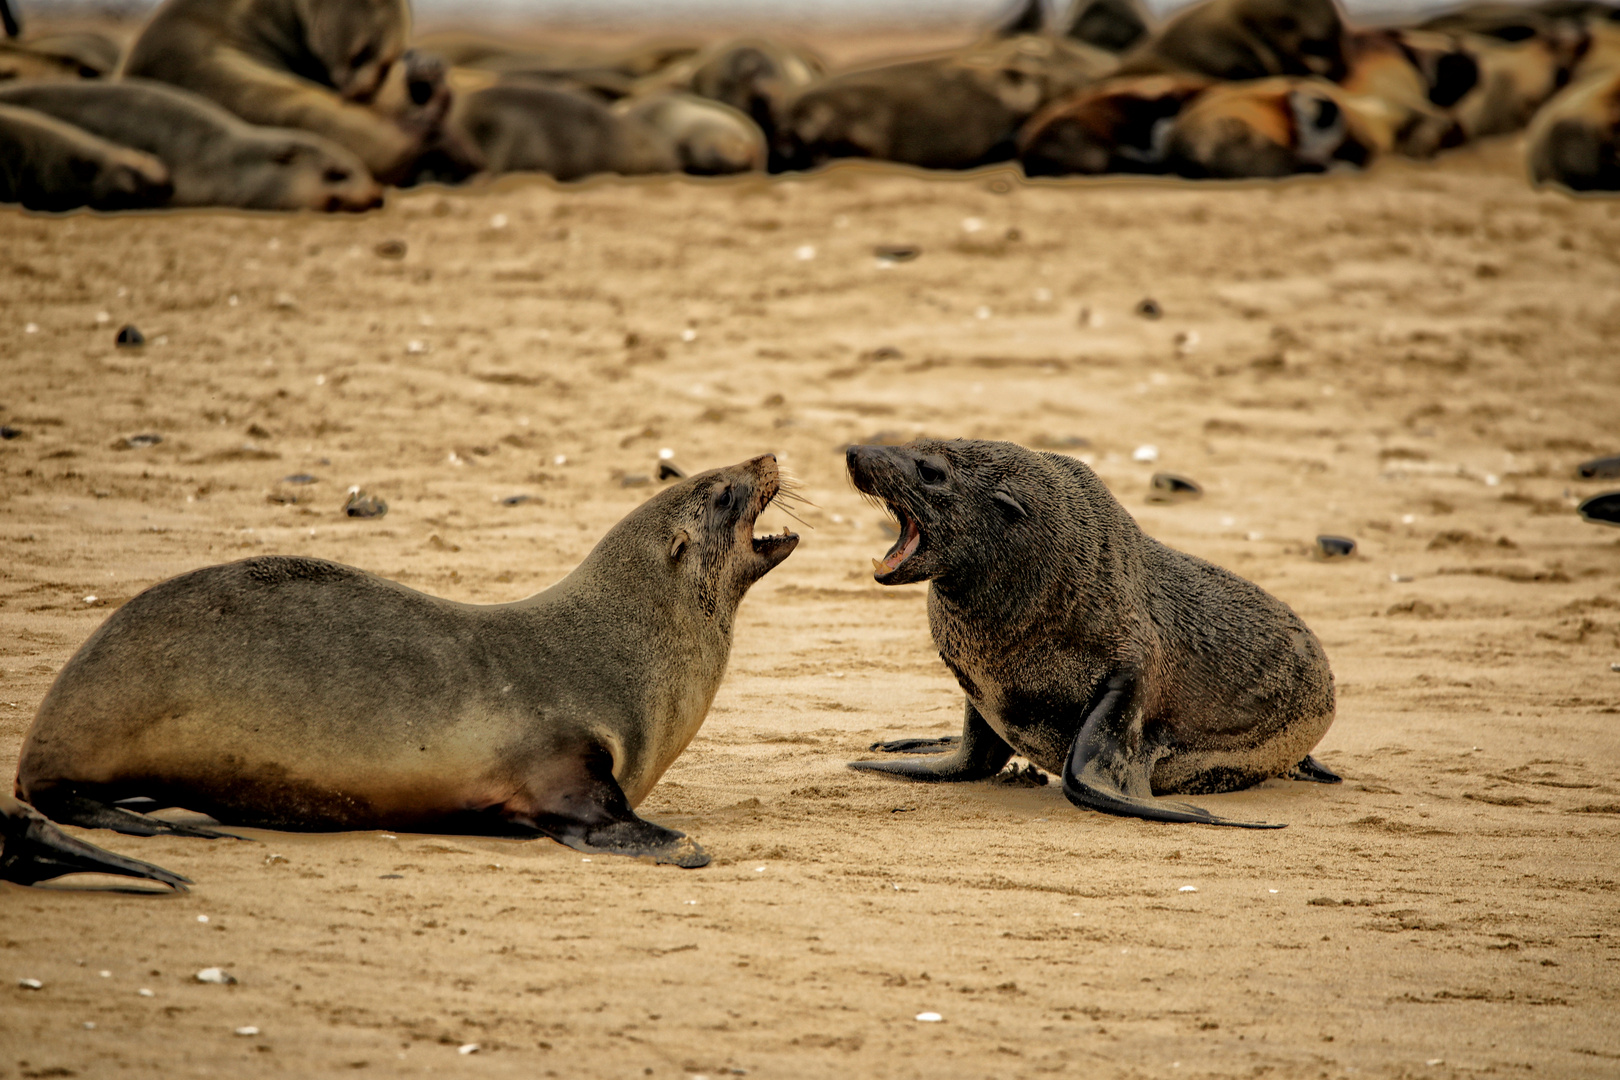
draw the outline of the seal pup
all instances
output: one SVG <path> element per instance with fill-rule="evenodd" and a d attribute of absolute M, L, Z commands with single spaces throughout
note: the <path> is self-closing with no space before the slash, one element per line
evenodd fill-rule
<path fill-rule="evenodd" d="M 1027 35 L 988 42 L 975 48 L 835 75 L 815 84 L 791 103 L 778 135 L 778 155 L 785 168 L 804 169 L 841 157 L 866 157 L 937 169 L 965 169 L 1014 157 L 1018 130 L 1042 106 L 1112 73 L 1118 59 L 1103 50 L 1066 39 Z"/>
<path fill-rule="evenodd" d="M 1451 34 L 1385 28 L 1352 32 L 1347 39 L 1348 70 L 1340 85 L 1357 100 L 1370 121 L 1381 130 L 1380 149 L 1418 158 L 1429 158 L 1441 149 L 1461 144 L 1466 134 L 1449 111 L 1478 81 L 1478 65 L 1472 54 Z"/>
<path fill-rule="evenodd" d="M 1162 173 L 1168 170 L 1169 133 L 1175 118 L 1187 104 L 1214 84 L 1208 77 L 1189 75 L 1155 75 L 1109 79 L 1049 105 L 1027 122 L 1019 136 L 1019 158 L 1027 176 L 1120 173 Z"/>
<path fill-rule="evenodd" d="M 125 857 L 67 835 L 34 808 L 8 795 L 0 793 L 0 880 L 26 885 L 73 873 L 103 873 L 158 881 L 184 893 L 190 879 L 149 863 Z"/>
<path fill-rule="evenodd" d="M 405 52 L 410 22 L 407 0 L 168 0 L 153 14 L 124 61 L 123 75 L 173 84 L 209 99 L 252 124 L 308 130 L 349 149 L 382 183 L 399 183 L 413 176 L 416 159 L 433 146 L 448 100 L 401 118 L 372 107 L 392 68 Z"/>
<path fill-rule="evenodd" d="M 108 141 L 35 110 L 0 104 L 0 203 L 18 203 L 31 210 L 58 212 L 86 206 L 105 211 L 166 204 L 173 191 L 167 168 L 155 157 Z"/>
<path fill-rule="evenodd" d="M 1365 167 L 1391 137 L 1389 125 L 1376 127 L 1368 121 L 1362 104 L 1335 85 L 1319 79 L 1275 78 L 1217 85 L 1199 96 L 1175 118 L 1169 132 L 1167 157 L 1173 169 L 1185 177 L 1219 179 L 1278 178 L 1301 173 L 1320 173 L 1336 167 Z"/>
<path fill-rule="evenodd" d="M 1535 185 L 1559 185 L 1573 191 L 1620 191 L 1620 67 L 1593 73 L 1562 90 L 1537 113 L 1526 135 L 1526 156 L 1531 179 Z"/>
<path fill-rule="evenodd" d="M 293 830 L 403 829 L 544 834 L 582 852 L 636 855 L 686 867 L 704 866 L 709 857 L 683 834 L 642 820 L 633 811 L 700 727 L 725 670 L 737 606 L 750 586 L 795 550 L 797 535 L 752 536 L 756 517 L 782 490 L 775 458 L 768 455 L 691 478 L 654 495 L 612 528 L 574 572 L 540 594 L 510 604 L 472 605 L 436 598 L 354 568 L 309 558 L 263 557 L 195 571 L 147 589 L 111 615 L 63 668 L 42 703 L 20 753 L 17 792 L 56 821 L 140 833 L 173 832 L 169 824 L 113 805 L 136 796 L 204 812 L 223 822 Z"/>
<path fill-rule="evenodd" d="M 759 126 L 744 113 L 719 101 L 693 94 L 671 92 L 627 100 L 614 106 L 615 112 L 632 118 L 664 134 L 674 145 L 682 170 L 693 175 L 722 175 L 765 170 L 768 158 L 766 139 Z"/>
<path fill-rule="evenodd" d="M 1152 31 L 1153 17 L 1139 0 L 1074 0 L 1056 26 L 1059 34 L 1114 53 L 1124 53 L 1147 37 Z"/>
<path fill-rule="evenodd" d="M 110 82 L 86 81 L 0 87 L 0 102 L 45 113 L 108 141 L 146 153 L 164 162 L 174 189 L 166 206 L 214 206 L 264 210 L 362 211 L 381 205 L 382 191 L 359 160 L 341 147 L 304 131 L 254 127 L 212 103 L 164 84 L 125 79 Z"/>
<path fill-rule="evenodd" d="M 966 693 L 964 731 L 951 756 L 855 762 L 850 767 L 926 781 L 965 781 L 992 777 L 1015 752 L 1063 778 L 1064 794 L 1077 806 L 1162 821 L 1275 827 L 1227 820 L 1191 804 L 1154 799 L 1155 794 L 1232 792 L 1280 774 L 1332 783 L 1339 779 L 1308 756 L 1335 716 L 1332 674 L 1317 638 L 1289 608 L 1251 583 L 1221 568 L 1166 547 L 1146 535 L 1088 467 L 1071 458 L 1000 442 L 927 440 L 896 447 L 854 446 L 847 451 L 847 469 L 856 488 L 898 517 L 901 535 L 874 570 L 880 585 L 929 582 L 929 624 L 941 657 Z M 909 739 L 895 749 L 936 749 Z"/>
<path fill-rule="evenodd" d="M 637 175 L 678 172 L 682 166 L 672 139 L 634 116 L 616 114 L 608 104 L 591 95 L 525 77 L 511 77 L 490 87 L 457 97 L 450 121 L 477 147 L 490 173 L 543 172 L 563 182 L 601 173 Z"/>
<path fill-rule="evenodd" d="M 1177 13 L 1157 33 L 1125 57 L 1119 74 L 1187 72 L 1225 80 L 1242 80 L 1284 75 L 1320 77 L 1335 81 L 1346 71 L 1344 44 L 1345 26 L 1335 0 L 1204 0 Z"/>

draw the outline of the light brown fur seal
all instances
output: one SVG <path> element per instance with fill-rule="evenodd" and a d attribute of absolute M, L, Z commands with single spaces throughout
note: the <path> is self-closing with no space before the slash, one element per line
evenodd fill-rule
<path fill-rule="evenodd" d="M 174 190 L 165 205 L 180 207 L 215 206 L 268 210 L 364 210 L 380 205 L 383 194 L 360 161 L 341 147 L 304 131 L 253 127 L 205 100 L 163 84 L 135 80 L 97 81 L 26 84 L 0 88 L 0 103 L 36 110 L 83 129 L 100 138 L 154 156 L 166 166 Z"/>
<path fill-rule="evenodd" d="M 383 183 L 399 183 L 411 177 L 418 159 L 433 149 L 449 98 L 434 99 L 430 107 L 399 117 L 372 106 L 406 47 L 410 21 L 406 0 L 167 0 L 152 16 L 124 62 L 124 75 L 174 84 L 206 98 L 255 125 L 309 130 L 349 149 Z"/>
<path fill-rule="evenodd" d="M 1063 778 L 1063 793 L 1077 806 L 1155 820 L 1240 825 L 1192 805 L 1153 798 L 1159 794 L 1231 792 L 1282 774 L 1333 783 L 1338 779 L 1308 756 L 1334 717 L 1333 679 L 1321 645 L 1296 614 L 1257 586 L 1212 564 L 1166 547 L 1144 534 L 1090 469 L 1074 459 L 1004 443 L 930 440 L 899 447 L 857 446 L 847 450 L 848 471 L 856 487 L 899 517 L 901 536 L 876 568 L 876 580 L 885 586 L 929 581 L 928 616 L 935 644 L 967 696 L 964 732 L 950 757 L 854 762 L 852 767 L 927 781 L 964 781 L 992 777 L 1015 752 Z M 943 741 L 907 740 L 888 749 L 944 749 Z"/>
<path fill-rule="evenodd" d="M 56 821 L 149 834 L 176 831 L 165 823 L 112 805 L 133 796 L 205 812 L 224 822 L 294 830 L 407 829 L 542 834 L 583 852 L 641 855 L 687 867 L 704 866 L 709 858 L 683 834 L 643 821 L 632 812 L 697 732 L 725 670 L 736 608 L 750 586 L 795 550 L 797 535 L 752 536 L 757 516 L 781 491 L 775 459 L 769 455 L 693 477 L 653 496 L 616 525 L 574 571 L 549 589 L 516 603 L 480 606 L 438 599 L 350 567 L 313 559 L 270 556 L 199 570 L 152 587 L 113 613 L 64 667 L 41 706 L 20 753 L 17 792 Z"/>
<path fill-rule="evenodd" d="M 0 203 L 19 203 L 28 209 L 57 212 L 85 206 L 108 211 L 166 204 L 173 191 L 167 168 L 154 156 L 104 140 L 72 125 L 31 109 L 0 104 Z"/>
<path fill-rule="evenodd" d="M 1319 79 L 1276 78 L 1220 84 L 1201 94 L 1177 115 L 1169 131 L 1168 159 L 1175 171 L 1186 177 L 1218 179 L 1276 178 L 1337 168 L 1366 166 L 1390 137 L 1388 126 L 1381 132 L 1368 122 L 1356 100 L 1336 85 Z"/>

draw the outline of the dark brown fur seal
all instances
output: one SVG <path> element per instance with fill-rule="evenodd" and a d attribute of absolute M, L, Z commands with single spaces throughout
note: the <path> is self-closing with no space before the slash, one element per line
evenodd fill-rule
<path fill-rule="evenodd" d="M 152 864 L 125 857 L 67 835 L 31 806 L 0 792 L 0 880 L 27 885 L 73 873 L 100 873 L 158 881 L 184 893 L 191 880 Z"/>
<path fill-rule="evenodd" d="M 1336 81 L 1346 70 L 1344 47 L 1345 26 L 1335 0 L 1203 0 L 1176 14 L 1152 37 L 1127 55 L 1121 66 L 1121 75 L 1185 72 L 1227 80 L 1254 79 L 1280 75 L 1317 76 Z"/>
<path fill-rule="evenodd" d="M 253 127 L 207 101 L 166 85 L 138 80 L 96 81 L 27 84 L 0 88 L 0 103 L 42 112 L 112 142 L 158 158 L 168 170 L 173 192 L 166 205 L 178 207 L 213 206 L 268 210 L 366 210 L 381 204 L 381 190 L 355 155 L 306 131 Z"/>
<path fill-rule="evenodd" d="M 1058 23 L 1057 30 L 1064 36 L 1115 53 L 1123 53 L 1149 36 L 1153 26 L 1152 16 L 1138 0 L 1074 0 Z"/>
<path fill-rule="evenodd" d="M 935 644 L 967 695 L 964 732 L 952 756 L 854 763 L 852 767 L 927 781 L 969 781 L 994 776 L 1015 752 L 1063 778 L 1064 794 L 1079 807 L 1164 821 L 1237 825 L 1190 804 L 1152 798 L 1157 794 L 1231 792 L 1280 774 L 1335 783 L 1337 779 L 1307 756 L 1334 719 L 1333 679 L 1319 641 L 1290 609 L 1248 581 L 1148 538 L 1088 467 L 1074 459 L 1003 443 L 958 440 L 849 448 L 846 461 L 854 485 L 899 517 L 901 536 L 876 569 L 876 581 L 890 585 L 929 581 L 929 620 Z M 898 749 L 927 749 L 914 740 L 892 745 Z"/>
<path fill-rule="evenodd" d="M 736 608 L 750 586 L 794 551 L 797 535 L 752 537 L 756 517 L 781 490 L 775 459 L 769 455 L 694 477 L 656 494 L 616 525 L 574 571 L 548 590 L 516 603 L 478 606 L 434 598 L 354 568 L 308 558 L 266 557 L 198 570 L 152 587 L 115 612 L 64 667 L 41 706 L 21 750 L 17 791 L 55 821 L 148 834 L 176 829 L 113 804 L 140 796 L 207 813 L 224 822 L 294 830 L 407 829 L 542 834 L 583 852 L 641 855 L 692 868 L 709 860 L 685 835 L 644 821 L 632 812 L 698 730 L 725 670 Z"/>
<path fill-rule="evenodd" d="M 1162 173 L 1168 170 L 1169 134 L 1173 121 L 1187 104 L 1214 84 L 1207 77 L 1188 75 L 1153 75 L 1109 79 L 1049 105 L 1028 122 L 1019 135 L 1019 157 L 1027 176 L 1108 173 Z"/>
<path fill-rule="evenodd" d="M 634 175 L 677 172 L 682 168 L 674 140 L 634 115 L 620 115 L 596 96 L 524 77 L 514 77 L 457 98 L 450 122 L 477 147 L 491 173 L 542 172 L 564 182 L 599 173 Z"/>
<path fill-rule="evenodd" d="M 1558 185 L 1574 191 L 1620 191 L 1620 66 L 1605 72 L 1599 71 L 1565 88 L 1541 109 L 1530 126 L 1526 141 L 1527 160 L 1532 180 L 1536 185 Z"/>
<path fill-rule="evenodd" d="M 1111 73 L 1117 59 L 1102 50 L 1064 39 L 1026 35 L 992 42 L 968 50 L 840 74 L 817 83 L 791 103 L 778 135 L 778 155 L 785 168 L 805 169 L 841 157 L 868 157 L 927 168 L 964 169 L 1013 157 L 1019 128 L 1043 105 Z"/>
<path fill-rule="evenodd" d="M 19 203 L 29 209 L 56 212 L 87 206 L 105 211 L 166 204 L 172 193 L 168 170 L 156 157 L 108 141 L 34 110 L 0 104 L 0 203 Z"/>

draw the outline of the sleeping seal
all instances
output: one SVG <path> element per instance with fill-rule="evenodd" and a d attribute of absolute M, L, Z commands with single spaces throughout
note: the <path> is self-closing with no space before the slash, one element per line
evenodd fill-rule
<path fill-rule="evenodd" d="M 1308 756 L 1334 717 L 1333 679 L 1317 638 L 1288 607 L 1242 578 L 1148 538 L 1090 469 L 1074 459 L 994 441 L 920 441 L 900 447 L 856 446 L 846 452 L 853 484 L 898 516 L 901 536 L 876 568 L 876 580 L 885 586 L 930 581 L 928 608 L 933 639 L 967 697 L 963 736 L 951 757 L 852 762 L 852 767 L 927 781 L 967 781 L 993 776 L 1015 752 L 1063 778 L 1064 793 L 1076 806 L 1155 820 L 1245 826 L 1186 803 L 1156 800 L 1155 794 L 1232 792 L 1280 774 L 1332 783 L 1339 779 Z M 906 740 L 891 749 L 928 749 L 926 741 Z"/>
<path fill-rule="evenodd" d="M 174 891 L 185 892 L 189 879 L 154 865 L 125 857 L 68 836 L 35 809 L 8 795 L 0 793 L 0 880 L 26 885 L 73 873 L 101 873 L 154 880 L 170 886 Z"/>
<path fill-rule="evenodd" d="M 35 110 L 0 104 L 0 203 L 16 202 L 32 210 L 63 211 L 84 206 L 105 210 L 155 206 L 165 203 L 173 193 L 167 168 L 153 156 L 108 141 Z"/>
<path fill-rule="evenodd" d="M 750 586 L 795 550 L 797 535 L 752 536 L 756 516 L 781 492 L 776 460 L 769 455 L 693 477 L 652 497 L 615 526 L 575 570 L 548 590 L 512 604 L 472 605 L 432 597 L 351 567 L 309 558 L 263 557 L 194 571 L 145 590 L 113 614 L 63 668 L 44 700 L 22 747 L 16 790 L 53 820 L 142 834 L 173 833 L 177 827 L 113 804 L 137 796 L 205 812 L 224 822 L 291 830 L 402 829 L 545 834 L 579 851 L 646 856 L 685 867 L 705 866 L 709 857 L 683 834 L 645 821 L 632 812 L 701 726 L 727 663 L 736 608 Z"/>

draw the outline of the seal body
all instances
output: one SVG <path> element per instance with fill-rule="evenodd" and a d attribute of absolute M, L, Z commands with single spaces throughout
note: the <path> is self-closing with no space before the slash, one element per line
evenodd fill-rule
<path fill-rule="evenodd" d="M 118 609 L 69 662 L 45 698 L 21 752 L 17 792 L 54 820 L 148 832 L 156 821 L 111 805 L 135 797 L 205 812 L 224 822 L 294 830 L 385 829 L 540 832 L 582 850 L 645 854 L 687 866 L 708 862 L 696 845 L 632 812 L 698 730 L 724 672 L 736 607 L 749 586 L 793 550 L 797 536 L 752 537 L 753 520 L 779 490 L 773 457 L 699 475 L 656 495 L 617 525 L 574 572 L 545 592 L 509 605 L 469 605 L 432 597 L 357 569 L 314 559 L 267 557 L 199 570 L 157 585 Z"/>
<path fill-rule="evenodd" d="M 120 146 L 34 110 L 0 104 L 0 202 L 17 202 L 32 210 L 60 211 L 86 206 L 108 210 L 161 205 L 173 194 L 167 168 L 153 156 Z"/>
<path fill-rule="evenodd" d="M 165 85 L 132 79 L 109 82 L 93 81 L 39 83 L 0 87 L 0 103 L 42 112 L 103 139 L 155 157 L 165 165 L 172 188 L 168 206 L 216 206 L 265 210 L 365 210 L 381 204 L 381 190 L 358 159 L 341 147 L 304 131 L 253 127 L 207 101 Z"/>
<path fill-rule="evenodd" d="M 1121 74 L 1187 72 L 1225 80 L 1257 79 L 1272 76 L 1317 76 L 1331 80 L 1342 78 L 1346 70 L 1344 21 L 1334 0 L 1202 0 L 1174 14 L 1159 31 L 1128 54 L 1121 67 Z"/>
<path fill-rule="evenodd" d="M 599 173 L 638 175 L 679 171 L 680 165 L 675 145 L 667 136 L 633 115 L 620 115 L 593 95 L 525 77 L 514 77 L 456 99 L 451 122 L 478 148 L 491 173 L 542 171 L 563 182 Z"/>
<path fill-rule="evenodd" d="M 901 521 L 901 538 L 876 568 L 880 584 L 929 583 L 929 620 L 935 643 L 968 697 L 964 733 L 951 758 L 856 762 L 853 767 L 927 780 L 971 780 L 993 775 L 1015 751 L 1064 778 L 1064 793 L 1079 806 L 1161 820 L 1237 824 L 1155 794 L 1230 792 L 1285 773 L 1308 779 L 1338 779 L 1307 757 L 1335 715 L 1332 675 L 1318 640 L 1289 608 L 1248 581 L 1148 538 L 1090 470 L 1077 460 L 1003 443 L 928 440 L 901 447 L 852 447 L 846 461 L 856 488 L 884 503 Z"/>

